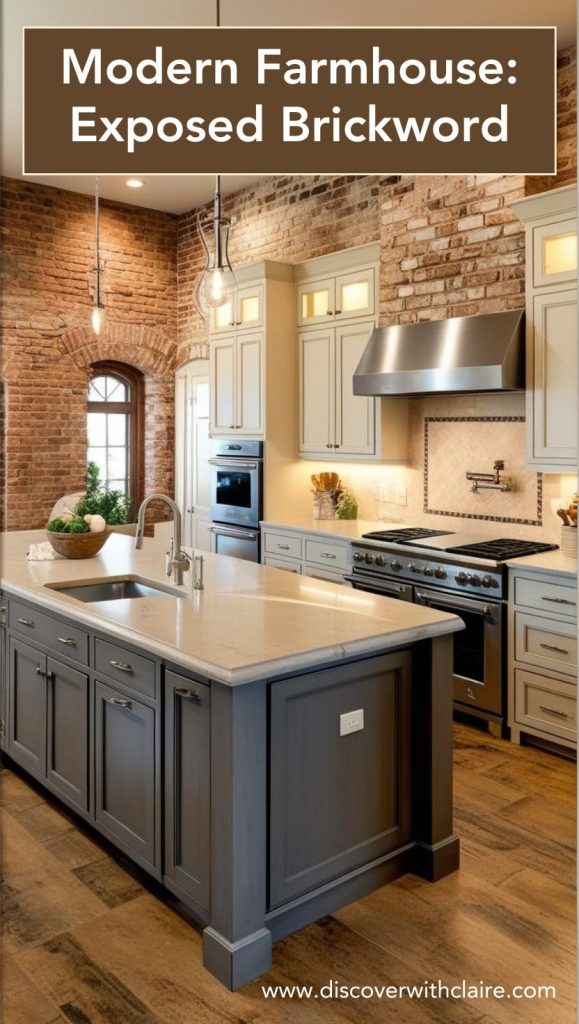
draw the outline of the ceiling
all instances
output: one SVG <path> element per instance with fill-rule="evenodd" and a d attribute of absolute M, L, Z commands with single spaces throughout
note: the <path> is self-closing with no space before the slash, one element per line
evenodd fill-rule
<path fill-rule="evenodd" d="M 557 25 L 559 48 L 572 44 L 576 38 L 575 0 L 472 0 L 439 0 L 435 6 L 431 0 L 405 0 L 404 5 L 380 0 L 346 0 L 292 0 L 292 4 L 276 5 L 270 0 L 221 0 L 221 24 L 226 25 L 379 25 L 430 25 L 435 15 L 435 25 Z M 100 26 L 157 26 L 162 19 L 162 26 L 215 25 L 216 0 L 141 0 L 99 0 L 95 18 L 95 5 L 79 0 L 0 0 L 2 11 L 2 174 L 21 178 L 21 130 L 22 104 L 21 31 L 23 26 L 93 26 L 97 18 Z M 138 190 L 127 188 L 125 176 L 100 178 L 100 190 L 103 197 L 179 214 L 211 199 L 215 180 L 210 176 L 143 177 L 144 187 Z M 91 195 L 95 184 L 89 177 L 34 177 L 30 180 Z M 256 181 L 259 177 L 227 176 L 222 181 L 223 193 L 230 193 Z"/>

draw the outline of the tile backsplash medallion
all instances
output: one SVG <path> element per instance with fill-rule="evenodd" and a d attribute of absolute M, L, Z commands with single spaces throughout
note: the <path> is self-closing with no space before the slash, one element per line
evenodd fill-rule
<path fill-rule="evenodd" d="M 470 531 L 483 534 L 560 543 L 560 521 L 556 515 L 557 508 L 568 503 L 576 489 L 577 481 L 574 475 L 545 474 L 541 476 L 525 469 L 525 402 L 523 393 L 490 395 L 436 396 L 410 400 L 410 455 L 408 465 L 403 467 L 380 464 L 326 463 L 302 463 L 302 487 L 308 489 L 310 472 L 336 468 L 345 484 L 358 498 L 360 517 L 374 521 L 403 522 L 451 531 Z M 505 474 L 513 477 L 512 493 L 485 491 L 473 495 L 465 471 L 492 472 L 495 459 L 505 460 Z M 444 423 L 429 422 L 428 507 L 439 512 L 425 512 L 425 420 L 451 420 Z M 542 520 L 541 525 L 530 525 L 524 522 L 499 522 L 487 519 L 469 518 L 473 514 L 513 520 Z M 474 424 L 459 422 L 464 418 L 481 417 L 484 421 Z M 406 506 L 394 501 L 398 491 L 406 495 Z M 507 422 L 492 422 L 492 418 L 508 418 Z M 460 518 L 443 512 L 463 513 Z M 380 500 L 386 495 L 394 500 Z M 541 515 L 536 514 L 540 502 Z"/>

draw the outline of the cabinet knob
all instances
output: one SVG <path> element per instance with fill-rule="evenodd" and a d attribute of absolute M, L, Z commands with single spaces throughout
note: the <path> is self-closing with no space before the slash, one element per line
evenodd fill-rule
<path fill-rule="evenodd" d="M 335 315 L 340 315 L 342 312 L 342 310 L 340 309 L 336 309 L 335 311 Z"/>
<path fill-rule="evenodd" d="M 45 677 L 47 673 L 43 671 L 39 665 L 37 665 L 36 668 L 36 673 L 38 676 Z"/>
<path fill-rule="evenodd" d="M 333 312 L 334 311 L 328 310 L 327 313 L 328 316 L 330 316 L 334 315 Z"/>
<path fill-rule="evenodd" d="M 330 449 L 334 446 L 332 444 L 328 443 L 326 444 L 326 448 Z"/>

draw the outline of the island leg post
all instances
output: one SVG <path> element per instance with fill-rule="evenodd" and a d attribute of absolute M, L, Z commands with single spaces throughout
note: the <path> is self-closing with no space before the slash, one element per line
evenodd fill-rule
<path fill-rule="evenodd" d="M 459 840 L 453 833 L 453 695 L 452 670 L 453 638 L 451 634 L 418 643 L 413 650 L 413 744 L 414 748 L 413 807 L 413 833 L 416 844 L 412 858 L 412 872 L 434 882 L 459 868 Z"/>
<path fill-rule="evenodd" d="M 266 907 L 267 850 L 267 686 L 263 683 L 229 687 L 214 682 L 211 697 L 211 911 L 210 925 L 203 932 L 204 966 L 232 991 L 269 970 L 272 959 L 272 936 L 264 923 Z"/>

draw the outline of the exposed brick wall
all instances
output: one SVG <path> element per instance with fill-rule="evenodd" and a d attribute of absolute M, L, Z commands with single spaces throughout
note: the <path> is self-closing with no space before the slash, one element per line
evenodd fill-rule
<path fill-rule="evenodd" d="M 2 307 L 3 323 L 2 376 L 6 384 L 7 443 L 6 448 L 7 529 L 43 526 L 54 502 L 64 493 L 80 489 L 84 482 L 86 462 L 86 391 L 90 362 L 101 359 L 114 359 L 130 363 L 144 372 L 147 409 L 145 487 L 172 492 L 173 483 L 173 374 L 176 345 L 176 216 L 108 202 L 101 205 L 101 259 L 104 263 L 103 300 L 106 310 L 106 326 L 98 340 L 90 329 L 94 233 L 93 202 L 89 197 L 6 178 L 2 185 Z"/>
<path fill-rule="evenodd" d="M 381 246 L 380 299 L 382 323 L 404 323 L 480 313 L 524 306 L 524 229 L 509 207 L 511 201 L 524 195 L 524 178 L 515 176 L 473 176 L 386 178 L 380 182 Z"/>
<path fill-rule="evenodd" d="M 557 175 L 551 177 L 545 176 L 533 176 L 526 179 L 525 192 L 529 195 L 570 184 L 577 180 L 577 80 L 576 47 L 572 46 L 560 51 L 558 55 L 557 143 Z"/>
<path fill-rule="evenodd" d="M 372 177 L 308 177 L 295 176 L 266 180 L 227 198 L 224 204 L 224 214 L 234 219 L 230 249 L 232 264 L 242 265 L 263 259 L 294 263 L 342 249 L 378 240 L 379 234 L 378 178 Z M 194 308 L 194 286 L 204 264 L 203 253 L 197 230 L 197 211 L 192 211 L 179 218 L 179 364 L 192 357 L 203 358 L 204 350 L 198 347 L 206 335 L 206 326 Z"/>

